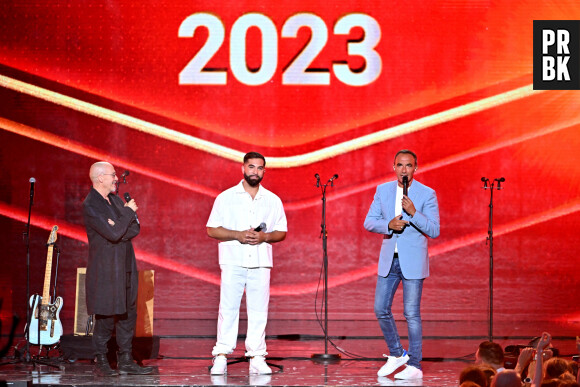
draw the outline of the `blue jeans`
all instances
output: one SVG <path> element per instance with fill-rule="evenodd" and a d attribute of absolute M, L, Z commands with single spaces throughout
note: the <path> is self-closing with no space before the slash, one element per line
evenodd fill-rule
<path fill-rule="evenodd" d="M 408 327 L 409 347 L 408 354 L 410 358 L 408 364 L 417 368 L 421 369 L 420 363 L 422 359 L 422 325 L 420 311 L 420 304 L 421 300 L 423 283 L 424 279 L 405 279 L 402 274 L 398 258 L 394 258 L 390 271 L 387 277 L 378 276 L 375 297 L 374 311 L 389 349 L 390 355 L 398 357 L 403 354 L 403 350 L 400 339 L 391 310 L 394 296 L 400 282 L 403 281 L 403 288 L 404 316 L 407 322 Z"/>

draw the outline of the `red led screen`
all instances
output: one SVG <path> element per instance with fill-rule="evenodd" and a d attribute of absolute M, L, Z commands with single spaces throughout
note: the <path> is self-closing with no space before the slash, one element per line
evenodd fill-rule
<path fill-rule="evenodd" d="M 5 283 L 11 284 L 13 310 L 23 314 L 26 252 L 21 238 L 28 213 L 30 176 L 37 180 L 31 223 L 32 290 L 37 293 L 42 284 L 49 229 L 57 223 L 61 250 L 59 294 L 65 299 L 63 317 L 73 316 L 76 268 L 85 266 L 88 251 L 80 206 L 89 188 L 88 170 L 93 161 L 108 160 L 131 175 L 120 191 L 129 193 L 138 201 L 142 232 L 135 242 L 140 269 L 155 269 L 155 318 L 216 318 L 219 293 L 218 244 L 207 236 L 205 226 L 216 194 L 240 182 L 241 157 L 251 149 L 265 154 L 268 164 L 263 184 L 280 196 L 285 205 L 289 230 L 287 240 L 274 246 L 270 318 L 314 318 L 313 306 L 321 264 L 321 196 L 313 175 L 318 172 L 324 181 L 337 172 L 335 186 L 328 189 L 327 218 L 331 318 L 374 319 L 372 307 L 381 236 L 364 231 L 363 222 L 377 185 L 393 179 L 392 162 L 396 150 L 413 149 L 420 159 L 416 179 L 437 190 L 441 217 L 441 237 L 430 241 L 431 277 L 426 281 L 422 307 L 424 320 L 486 320 L 489 273 L 488 219 L 490 192 L 482 189 L 481 177 L 506 179 L 500 191 L 494 191 L 494 305 L 498 321 L 525 320 L 531 311 L 542 311 L 541 320 L 578 323 L 580 316 L 576 293 L 579 288 L 577 242 L 580 223 L 580 92 L 533 90 L 533 20 L 580 19 L 577 1 L 548 2 L 536 0 L 500 1 L 298 1 L 202 2 L 148 2 L 10 1 L 0 4 L 0 221 Z"/>

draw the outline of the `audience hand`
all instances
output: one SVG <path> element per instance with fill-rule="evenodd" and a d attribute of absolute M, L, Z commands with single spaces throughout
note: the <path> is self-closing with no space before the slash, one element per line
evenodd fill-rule
<path fill-rule="evenodd" d="M 549 333 L 545 332 L 543 332 L 540 341 L 538 342 L 537 349 L 537 353 L 542 353 L 545 348 L 550 344 L 551 340 L 551 336 Z"/>
<path fill-rule="evenodd" d="M 525 348 L 523 348 L 520 353 L 518 359 L 518 364 L 521 364 L 522 368 L 529 364 L 529 363 L 532 359 L 535 351 L 533 348 L 529 347 Z"/>

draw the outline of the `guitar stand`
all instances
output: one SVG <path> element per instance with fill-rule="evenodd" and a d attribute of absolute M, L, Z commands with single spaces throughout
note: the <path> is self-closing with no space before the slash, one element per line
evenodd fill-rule
<path fill-rule="evenodd" d="M 58 368 L 62 371 L 65 371 L 62 349 L 60 345 L 60 341 L 55 344 L 49 346 L 47 345 L 40 345 L 39 352 L 37 356 L 33 359 L 38 363 L 48 366 Z M 50 359 L 50 351 L 53 350 L 59 351 L 57 357 Z M 45 358 L 42 355 L 43 348 L 46 352 Z"/>
<path fill-rule="evenodd" d="M 38 345 L 38 354 L 33 355 L 31 350 L 30 356 L 33 362 L 44 365 L 57 368 L 64 371 L 64 366 L 59 364 L 55 364 L 55 362 L 63 362 L 63 354 L 61 346 L 60 347 L 60 341 L 55 344 L 51 345 L 35 344 L 30 344 L 36 347 Z M 58 351 L 57 357 L 50 358 L 50 352 L 54 350 Z M 46 355 L 42 355 L 44 349 Z"/>
<path fill-rule="evenodd" d="M 51 349 L 57 349 L 60 355 L 57 360 L 60 362 L 62 357 L 62 351 L 60 347 L 60 340 L 56 343 L 51 345 L 37 344 L 30 343 L 29 339 L 30 335 L 30 329 L 32 317 L 34 310 L 28 312 L 28 319 L 25 334 L 26 345 L 25 361 L 27 363 L 31 362 L 35 366 L 38 364 L 56 368 L 64 371 L 64 366 L 55 364 L 50 360 L 49 353 Z M 60 250 L 55 242 L 51 244 L 57 251 L 56 267 L 54 281 L 54 297 L 56 300 L 56 289 L 58 274 L 58 267 L 60 252 Z M 36 299 L 38 296 L 34 294 L 32 304 L 29 308 L 30 309 L 34 308 L 34 305 L 37 305 L 37 312 L 40 318 L 40 306 Z M 39 346 L 38 355 L 34 356 L 31 353 L 30 346 L 32 345 Z M 40 343 L 40 323 L 36 326 L 38 327 L 37 338 Z M 46 358 L 42 357 L 43 346 L 46 350 Z M 15 354 L 17 350 L 15 347 Z"/>

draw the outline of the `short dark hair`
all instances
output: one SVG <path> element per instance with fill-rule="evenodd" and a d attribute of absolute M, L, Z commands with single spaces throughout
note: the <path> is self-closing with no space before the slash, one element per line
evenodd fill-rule
<path fill-rule="evenodd" d="M 459 377 L 459 383 L 460 385 L 467 381 L 473 382 L 482 387 L 488 387 L 488 380 L 486 375 L 480 367 L 475 365 L 470 365 L 463 369 Z"/>
<path fill-rule="evenodd" d="M 244 165 L 250 159 L 262 159 L 264 162 L 264 166 L 265 168 L 266 162 L 265 157 L 261 154 L 257 152 L 250 152 L 244 155 L 243 161 Z"/>
<path fill-rule="evenodd" d="M 417 166 L 418 162 L 417 163 L 417 158 L 416 154 L 412 151 L 407 149 L 404 149 L 397 152 L 393 160 L 394 160 L 394 164 L 398 155 L 403 154 L 408 154 L 412 156 L 413 156 L 415 162 L 415 166 Z"/>
<path fill-rule="evenodd" d="M 485 341 L 479 344 L 479 357 L 489 364 L 503 365 L 504 361 L 504 353 L 502 347 L 498 344 L 494 342 L 489 341 Z"/>

